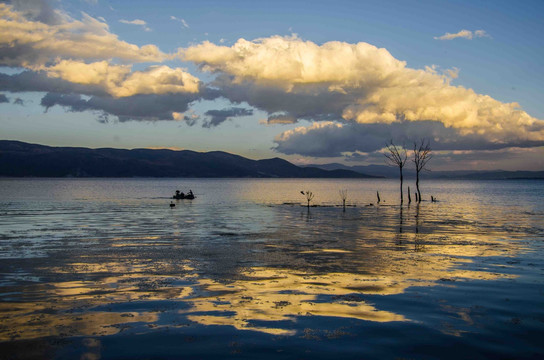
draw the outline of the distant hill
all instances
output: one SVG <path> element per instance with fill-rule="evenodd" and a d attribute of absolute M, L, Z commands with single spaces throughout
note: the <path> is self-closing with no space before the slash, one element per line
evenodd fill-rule
<path fill-rule="evenodd" d="M 245 178 L 368 178 L 372 176 L 345 169 L 327 170 L 311 167 L 299 167 L 285 160 L 278 158 L 259 160 L 253 160 L 221 151 L 205 152 L 140 149 L 129 150 L 108 148 L 94 149 L 75 147 L 53 147 L 0 139 L 0 176 L 9 177 L 208 177 L 217 178 L 222 177 Z"/>
<path fill-rule="evenodd" d="M 544 179 L 544 171 L 514 171 L 494 170 L 482 171 L 463 170 L 459 171 L 424 171 L 420 174 L 423 178 L 432 179 L 461 179 L 484 180 L 505 180 L 528 179 Z M 311 167 L 315 167 L 330 171 L 339 169 L 371 174 L 378 176 L 389 178 L 396 178 L 400 175 L 398 167 L 383 165 L 353 166 L 348 166 L 336 163 L 317 165 L 307 165 Z M 407 179 L 415 178 L 415 170 L 408 168 L 403 170 L 403 174 Z"/>

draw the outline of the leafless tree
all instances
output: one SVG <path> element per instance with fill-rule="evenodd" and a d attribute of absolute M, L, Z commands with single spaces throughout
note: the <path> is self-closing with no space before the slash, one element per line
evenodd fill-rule
<path fill-rule="evenodd" d="M 406 149 L 402 146 L 398 146 L 394 144 L 392 140 L 391 139 L 389 143 L 385 145 L 387 150 L 384 154 L 387 159 L 387 162 L 391 165 L 399 167 L 400 175 L 400 201 L 403 205 L 403 168 L 407 160 L 407 154 Z"/>
<path fill-rule="evenodd" d="M 307 190 L 308 191 L 301 191 L 301 195 L 302 193 L 306 198 L 307 202 L 307 206 L 309 210 L 311 200 L 314 198 L 314 194 L 311 191 Z"/>
<path fill-rule="evenodd" d="M 412 161 L 414 162 L 416 170 L 416 188 L 418 196 L 416 201 L 421 202 L 421 194 L 419 186 L 419 176 L 421 171 L 425 169 L 428 162 L 432 157 L 430 145 L 430 141 L 425 139 L 421 139 L 418 143 L 418 141 L 414 142 L 414 157 Z"/>
<path fill-rule="evenodd" d="M 343 204 L 343 211 L 345 212 L 346 205 L 346 201 L 348 193 L 347 189 L 341 189 L 340 191 L 339 189 L 339 194 L 342 200 Z"/>

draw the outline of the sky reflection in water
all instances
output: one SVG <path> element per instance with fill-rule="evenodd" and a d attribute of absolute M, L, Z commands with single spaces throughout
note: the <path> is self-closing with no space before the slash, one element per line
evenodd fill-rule
<path fill-rule="evenodd" d="M 175 182 L 155 184 L 152 180 L 127 183 L 137 189 L 138 197 L 118 195 L 115 185 L 104 194 L 105 179 L 88 183 L 74 182 L 63 185 L 82 198 L 20 199 L 13 193 L 2 198 L 0 333 L 2 342 L 51 336 L 60 337 L 110 335 L 126 332 L 143 333 L 202 325 L 222 325 L 274 335 L 294 336 L 305 331 L 298 322 L 302 317 L 325 318 L 330 317 L 384 323 L 391 322 L 424 323 L 426 319 L 402 306 L 407 290 L 419 288 L 452 288 L 469 281 L 515 280 L 521 273 L 515 266 L 525 254 L 536 252 L 532 241 L 543 238 L 543 211 L 537 205 L 521 211 L 507 201 L 497 205 L 472 200 L 475 194 L 465 192 L 467 201 L 451 201 L 464 196 L 438 183 L 434 193 L 442 202 L 400 207 L 394 203 L 395 182 L 382 185 L 386 204 L 369 206 L 376 183 L 347 182 L 339 185 L 350 187 L 352 205 L 345 211 L 333 206 L 338 185 L 333 181 L 318 181 L 313 184 L 322 198 L 313 209 L 283 204 L 300 201 L 296 189 L 291 182 L 230 181 L 201 183 L 194 202 L 178 201 L 175 210 L 168 209 L 169 199 L 153 196 L 158 187 L 175 189 Z M 437 331 L 457 337 L 476 326 L 469 313 L 470 300 L 464 309 L 448 304 L 446 298 L 441 306 L 443 323 L 454 314 L 463 321 L 463 329 L 442 325 Z M 42 188 L 53 185 L 36 180 Z M 263 191 L 269 184 L 273 190 Z M 102 197 L 92 196 L 93 190 Z"/>

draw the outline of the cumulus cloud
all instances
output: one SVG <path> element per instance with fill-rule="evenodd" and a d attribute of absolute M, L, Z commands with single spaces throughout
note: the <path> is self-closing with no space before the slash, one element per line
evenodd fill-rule
<path fill-rule="evenodd" d="M 472 31 L 463 29 L 457 33 L 447 33 L 443 35 L 438 37 L 434 37 L 434 39 L 439 40 L 452 40 L 458 38 L 463 38 L 471 40 L 471 39 L 476 38 L 485 37 L 489 37 L 489 35 L 483 30 L 475 30 L 473 33 Z"/>
<path fill-rule="evenodd" d="M 49 93 L 42 100 L 41 105 L 47 108 L 58 105 L 72 112 L 91 111 L 95 112 L 103 118 L 111 115 L 121 121 L 136 120 L 177 120 L 172 113 L 185 113 L 190 104 L 200 100 L 213 100 L 220 96 L 219 90 L 203 87 L 197 92 L 186 92 L 158 94 L 138 94 L 117 98 L 107 93 L 101 84 L 80 84 L 71 82 L 58 78 L 52 78 L 41 72 L 24 71 L 18 74 L 9 75 L 0 73 L 0 91 L 19 92 L 37 91 Z M 188 124 L 196 120 L 192 118 L 185 120 Z"/>
<path fill-rule="evenodd" d="M 522 110 L 517 103 L 502 103 L 486 95 L 477 94 L 473 90 L 451 85 L 451 80 L 457 76 L 457 68 L 439 74 L 435 68 L 413 69 L 406 67 L 406 63 L 395 59 L 389 52 L 366 43 L 351 44 L 340 42 L 330 42 L 320 45 L 294 37 L 275 36 L 253 41 L 239 40 L 232 46 L 221 46 L 206 42 L 186 48 L 179 54 L 183 59 L 195 62 L 203 70 L 218 74 L 213 85 L 219 88 L 226 97 L 237 103 L 244 101 L 271 114 L 278 113 L 286 114 L 292 118 L 316 121 L 335 121 L 341 124 L 393 124 L 430 121 L 439 123 L 442 127 L 459 136 L 498 146 L 505 146 L 522 142 L 537 143 L 544 140 L 544 122 L 532 117 Z M 279 146 L 279 151 L 287 148 Z"/>
<path fill-rule="evenodd" d="M 144 94 L 199 93 L 200 80 L 183 69 L 164 66 L 153 66 L 141 71 L 132 71 L 132 62 L 159 62 L 169 57 L 153 45 L 146 45 L 141 47 L 121 41 L 114 35 L 109 32 L 108 25 L 83 13 L 81 21 L 73 19 L 59 11 L 54 11 L 46 6 L 26 9 L 19 0 L 15 5 L 0 4 L 0 65 L 28 68 L 36 72 L 37 79 L 42 74 L 76 84 L 81 84 L 88 88 L 83 93 L 103 92 L 116 97 L 123 97 Z M 121 22 L 146 26 L 144 20 L 123 21 Z M 112 64 L 112 58 L 116 59 L 127 64 Z M 43 17 L 47 18 L 47 22 L 40 21 Z"/>
<path fill-rule="evenodd" d="M 52 8 L 47 0 L 12 0 L 9 1 L 15 10 L 21 13 L 24 17 L 47 24 L 52 25 L 57 25 L 65 21 L 66 16 L 63 12 Z"/>
<path fill-rule="evenodd" d="M 52 66 L 42 68 L 49 76 L 63 79 L 74 83 L 100 86 L 105 92 L 116 97 L 120 97 L 131 96 L 137 94 L 148 94 L 187 93 L 195 93 L 199 91 L 200 83 L 199 79 L 193 76 L 181 68 L 172 68 L 165 66 L 157 66 L 151 67 L 144 71 L 137 71 L 131 72 L 131 66 L 125 65 L 112 65 L 106 61 L 96 62 L 88 64 L 82 62 L 67 60 L 63 60 Z"/>
<path fill-rule="evenodd" d="M 226 109 L 218 110 L 209 110 L 204 114 L 210 119 L 203 123 L 202 127 L 209 128 L 214 127 L 219 125 L 225 121 L 230 118 L 242 116 L 249 116 L 253 115 L 253 110 L 249 109 L 236 107 Z"/>
<path fill-rule="evenodd" d="M 0 3 L 0 65 L 31 68 L 43 66 L 58 58 L 65 59 L 106 60 L 113 58 L 127 62 L 160 62 L 168 57 L 154 45 L 139 46 L 119 40 L 117 36 L 109 32 L 108 25 L 84 13 L 81 20 L 76 20 L 58 11 L 54 12 L 57 18 L 43 22 L 34 17 L 25 17 L 25 13 L 16 11 L 12 5 Z"/>
<path fill-rule="evenodd" d="M 122 19 L 118 21 L 125 24 L 141 26 L 145 31 L 151 31 L 151 30 L 147 25 L 147 23 L 143 20 L 139 19 L 131 20 L 129 20 Z"/>
<path fill-rule="evenodd" d="M 500 142 L 486 140 L 477 134 L 462 135 L 454 129 L 445 127 L 443 123 L 436 121 L 404 121 L 399 123 L 389 124 L 367 124 L 351 123 L 345 124 L 334 122 L 318 122 L 306 127 L 302 126 L 282 133 L 275 138 L 276 150 L 283 153 L 317 157 L 343 156 L 347 153 L 354 153 L 358 152 L 369 153 L 380 151 L 390 139 L 395 139 L 396 143 L 409 145 L 421 138 L 426 138 L 431 141 L 433 150 L 493 150 L 514 147 L 526 148 L 544 145 L 544 141 L 530 141 L 518 139 L 511 139 Z"/>
<path fill-rule="evenodd" d="M 273 123 L 275 118 L 283 115 L 284 121 L 288 118 L 294 123 L 301 119 L 314 120 L 331 120 L 340 119 L 343 108 L 357 100 L 352 94 L 345 94 L 337 92 L 329 92 L 327 86 L 318 84 L 303 86 L 295 86 L 294 91 L 288 92 L 281 87 L 247 81 L 234 82 L 231 76 L 220 74 L 211 84 L 221 90 L 222 95 L 235 103 L 246 102 L 253 106 L 269 113 L 270 122 Z"/>
<path fill-rule="evenodd" d="M 240 38 L 232 47 L 205 42 L 182 49 L 176 55 L 178 59 L 193 62 L 202 70 L 213 74 L 213 80 L 206 85 L 185 69 L 156 65 L 134 71 L 134 63 L 160 63 L 175 56 L 161 52 L 155 45 L 139 46 L 122 41 L 110 31 L 106 22 L 83 13 L 76 19 L 61 11 L 52 9 L 44 1 L 0 3 L 0 65 L 28 69 L 20 73 L 10 75 L 0 73 L 0 92 L 42 91 L 47 93 L 40 102 L 45 108 L 61 106 L 71 112 L 92 111 L 103 121 L 114 118 L 120 121 L 137 120 L 164 120 L 181 121 L 192 126 L 201 119 L 189 110 L 191 104 L 203 99 L 227 98 L 233 105 L 243 103 L 267 113 L 266 124 L 292 124 L 305 120 L 309 125 L 284 132 L 276 137 L 276 150 L 284 153 L 314 156 L 339 156 L 349 153 L 370 153 L 378 151 L 388 139 L 432 138 L 434 149 L 462 150 L 541 146 L 544 140 L 544 122 L 529 115 L 515 103 L 504 103 L 452 83 L 460 71 L 456 68 L 440 70 L 433 66 L 422 69 L 413 69 L 391 55 L 388 51 L 363 42 L 355 44 L 333 41 L 321 45 L 292 36 L 286 37 L 276 36 L 250 41 Z M 203 115 L 203 127 L 214 127 L 233 117 L 253 115 L 252 108 L 233 107 L 220 110 L 210 110 Z M 436 39 L 472 38 L 488 36 L 484 30 L 464 31 L 454 34 L 446 34 Z M 124 23 L 146 27 L 145 21 L 136 19 Z M 185 28 L 190 27 L 183 18 L 171 17 Z"/>

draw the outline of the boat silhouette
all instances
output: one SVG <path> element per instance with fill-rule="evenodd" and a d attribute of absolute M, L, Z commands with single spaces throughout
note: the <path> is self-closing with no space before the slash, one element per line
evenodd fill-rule
<path fill-rule="evenodd" d="M 171 197 L 174 199 L 189 199 L 191 200 L 195 198 L 195 196 L 191 190 L 186 194 L 183 193 L 178 190 L 176 190 L 175 194 Z"/>

